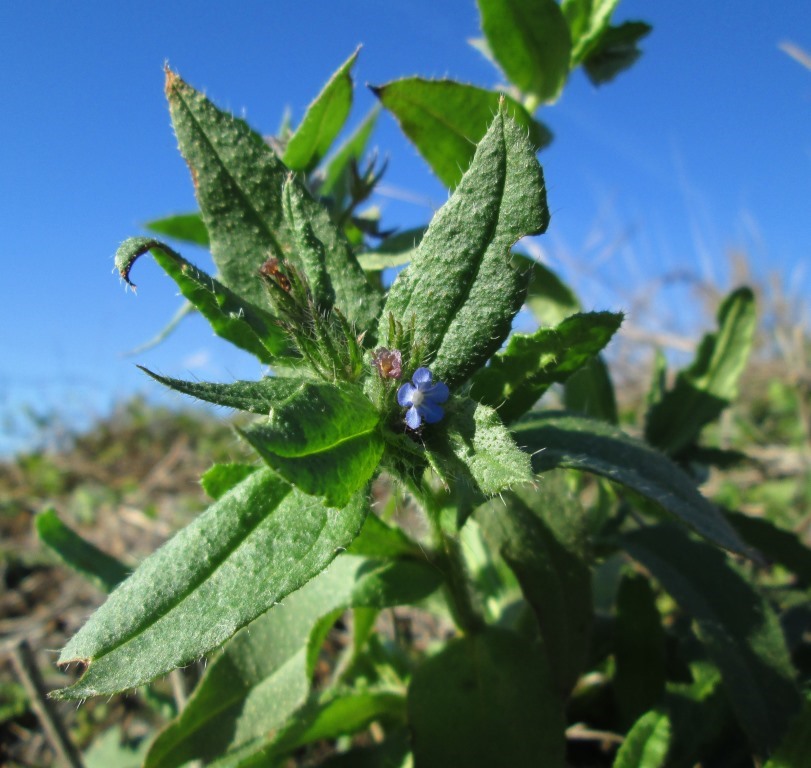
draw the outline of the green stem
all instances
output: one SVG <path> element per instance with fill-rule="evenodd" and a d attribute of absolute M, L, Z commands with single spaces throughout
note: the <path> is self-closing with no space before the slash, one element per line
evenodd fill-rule
<path fill-rule="evenodd" d="M 459 628 L 466 632 L 474 632 L 484 628 L 485 622 L 480 599 L 469 575 L 467 565 L 463 556 L 458 538 L 448 533 L 443 527 L 440 519 L 441 507 L 437 502 L 434 493 L 423 483 L 410 483 L 412 492 L 423 506 L 430 522 L 435 544 L 436 563 L 444 575 L 449 607 Z"/>

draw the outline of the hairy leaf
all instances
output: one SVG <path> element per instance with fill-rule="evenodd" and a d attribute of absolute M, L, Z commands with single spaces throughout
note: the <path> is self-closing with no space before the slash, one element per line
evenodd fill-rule
<path fill-rule="evenodd" d="M 289 259 L 299 267 L 292 237 L 283 215 L 282 190 L 289 171 L 260 136 L 243 121 L 218 109 L 207 99 L 184 82 L 174 73 L 167 69 L 166 90 L 173 122 L 181 151 L 190 168 L 204 223 L 210 235 L 212 255 L 225 284 L 255 304 L 264 301 L 263 289 L 257 276 L 260 266 L 270 255 Z M 328 211 L 303 191 L 305 213 L 315 236 L 322 244 L 336 302 L 345 315 L 362 329 L 372 329 L 379 312 L 382 299 L 367 280 L 342 232 L 331 221 Z"/>
<path fill-rule="evenodd" d="M 439 574 L 426 563 L 403 561 L 385 562 L 342 554 L 323 573 L 252 623 L 225 648 L 223 655 L 212 664 L 181 715 L 158 736 L 150 751 L 146 768 L 171 768 L 195 759 L 207 759 L 224 754 L 244 755 L 260 751 L 268 742 L 268 735 L 285 724 L 293 713 L 304 704 L 310 687 L 310 672 L 307 661 L 307 644 L 319 619 L 342 609 L 361 606 L 381 608 L 420 600 L 439 586 Z"/>
<path fill-rule="evenodd" d="M 546 127 L 532 118 L 522 105 L 510 97 L 488 90 L 450 80 L 428 80 L 412 77 L 395 81 L 372 89 L 382 103 L 395 117 L 403 130 L 440 180 L 451 189 L 456 187 L 473 160 L 476 146 L 484 137 L 503 101 L 507 114 L 521 126 L 535 152 L 550 143 L 552 136 Z"/>
<path fill-rule="evenodd" d="M 415 764 L 425 768 L 458 766 L 491 768 L 498 765 L 528 768 L 540 765 L 555 768 L 564 764 L 564 725 L 560 702 L 551 682 L 545 660 L 538 648 L 520 636 L 506 630 L 489 627 L 481 632 L 452 640 L 440 651 L 417 668 L 410 684 L 408 696 L 409 720 L 412 732 Z"/>
<path fill-rule="evenodd" d="M 739 381 L 745 367 L 753 342 L 756 323 L 754 296 L 750 288 L 742 288 L 730 293 L 718 310 L 718 331 L 703 337 L 691 366 L 680 372 L 674 388 L 665 393 L 648 412 L 645 432 L 647 441 L 671 455 L 675 455 L 696 441 L 705 425 L 716 419 L 725 407 L 737 397 Z"/>
<path fill-rule="evenodd" d="M 559 5 L 553 0 L 477 0 L 481 15 L 482 27 L 490 50 L 508 79 L 525 94 L 533 96 L 538 102 L 552 101 L 560 94 L 569 72 L 572 40 L 569 27 Z"/>
<path fill-rule="evenodd" d="M 215 464 L 201 476 L 200 482 L 203 489 L 208 496 L 216 500 L 258 470 L 258 466 L 236 463 Z"/>
<path fill-rule="evenodd" d="M 376 470 L 384 448 L 383 439 L 378 429 L 379 413 L 359 389 L 349 386 L 342 387 L 304 380 L 298 382 L 298 386 L 286 397 L 271 406 L 267 420 L 256 423 L 239 432 L 271 467 L 304 492 L 325 498 L 331 506 L 342 507 L 355 492 L 366 485 Z"/>
<path fill-rule="evenodd" d="M 330 563 L 340 549 L 348 546 L 360 530 L 369 506 L 365 494 L 360 491 L 346 508 L 338 512 L 295 490 L 269 470 L 261 470 L 247 477 L 141 564 L 132 576 L 120 585 L 64 648 L 58 663 L 83 662 L 88 669 L 77 683 L 54 694 L 59 698 L 81 698 L 133 688 L 201 657 L 287 595 L 303 586 Z"/>
<path fill-rule="evenodd" d="M 496 409 L 504 422 L 509 423 L 523 415 L 546 391 L 552 384 L 564 382 L 605 347 L 624 319 L 621 313 L 595 312 L 570 316 L 553 328 L 543 327 L 531 334 L 514 333 L 510 337 L 506 348 L 494 355 L 487 367 L 480 370 L 474 377 L 471 389 L 471 397 Z"/>
<path fill-rule="evenodd" d="M 485 496 L 491 496 L 513 485 L 533 481 L 529 456 L 519 449 L 512 437 L 493 409 L 466 398 L 454 400 L 445 420 L 445 429 L 425 436 L 426 452 L 432 464 L 439 472 L 440 476 L 448 478 L 469 477 L 477 489 Z"/>
<path fill-rule="evenodd" d="M 389 293 L 380 326 L 380 339 L 388 339 L 390 313 L 406 327 L 413 321 L 416 339 L 436 354 L 431 365 L 435 379 L 446 383 L 452 389 L 468 379 L 498 348 L 510 330 L 512 319 L 523 300 L 527 277 L 510 260 L 510 247 L 521 237 L 545 231 L 549 218 L 542 172 L 524 132 L 501 108 L 478 148 L 473 162 L 456 191 L 433 219 L 410 264 L 396 279 Z"/>
<path fill-rule="evenodd" d="M 666 457 L 639 441 L 629 437 L 616 428 L 598 421 L 557 413 L 546 413 L 531 416 L 515 425 L 513 432 L 519 445 L 533 453 L 533 468 L 539 473 L 559 466 L 595 473 L 630 488 L 675 516 L 713 543 L 731 551 L 750 556 L 751 552 L 741 540 L 716 506 L 701 495 L 690 478 Z"/>
<path fill-rule="evenodd" d="M 300 124 L 288 141 L 282 158 L 286 166 L 292 170 L 310 172 L 326 154 L 348 118 L 351 107 L 353 94 L 353 84 L 350 73 L 358 55 L 357 49 L 333 75 L 307 110 Z"/>
<path fill-rule="evenodd" d="M 54 509 L 47 509 L 36 516 L 34 521 L 37 534 L 40 540 L 58 555 L 63 562 L 88 579 L 105 592 L 109 592 L 130 574 L 130 569 L 117 559 L 101 550 L 83 538 L 60 520 Z"/>
<path fill-rule="evenodd" d="M 134 288 L 129 278 L 130 272 L 136 260 L 146 252 L 150 252 L 158 264 L 175 282 L 183 295 L 209 322 L 216 334 L 253 354 L 263 362 L 269 363 L 288 348 L 288 338 L 271 314 L 250 302 L 190 263 L 166 245 L 154 239 L 145 237 L 133 237 L 125 241 L 118 249 L 115 255 L 115 265 L 123 279 Z"/>
<path fill-rule="evenodd" d="M 765 754 L 778 744 L 788 722 L 799 706 L 799 696 L 794 679 L 794 672 L 779 622 L 771 607 L 728 563 L 722 553 L 703 543 L 691 540 L 684 531 L 671 525 L 659 525 L 635 531 L 623 537 L 623 547 L 652 574 L 696 623 L 699 636 L 720 672 L 733 711 L 756 751 Z"/>
<path fill-rule="evenodd" d="M 520 490 L 493 500 L 476 511 L 475 518 L 482 526 L 488 539 L 512 569 L 537 620 L 556 690 L 562 701 L 566 699 L 583 669 L 588 653 L 593 612 L 591 590 L 591 575 L 588 560 L 588 532 L 583 511 L 564 486 L 560 475 L 548 473 L 535 491 Z"/>

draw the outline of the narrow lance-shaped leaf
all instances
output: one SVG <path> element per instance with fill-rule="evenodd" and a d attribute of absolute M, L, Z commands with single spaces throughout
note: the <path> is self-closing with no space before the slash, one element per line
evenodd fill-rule
<path fill-rule="evenodd" d="M 490 50 L 509 80 L 525 94 L 533 96 L 537 102 L 552 101 L 558 96 L 568 76 L 571 51 L 571 35 L 569 27 L 558 3 L 553 0 L 477 0 L 481 15 L 482 27 Z"/>
<path fill-rule="evenodd" d="M 703 337 L 691 366 L 679 373 L 675 387 L 664 394 L 647 414 L 645 434 L 647 441 L 674 456 L 695 442 L 704 426 L 712 421 L 737 397 L 739 380 L 745 367 L 753 342 L 756 320 L 754 297 L 750 288 L 741 288 L 730 294 L 720 306 L 718 314 L 718 332 Z"/>
<path fill-rule="evenodd" d="M 474 376 L 470 397 L 498 409 L 500 417 L 508 424 L 523 415 L 546 391 L 552 384 L 564 382 L 605 347 L 622 322 L 623 315 L 619 313 L 597 312 L 573 315 L 553 328 L 540 328 L 532 334 L 512 333 L 506 348 L 494 355 L 489 364 Z"/>
<path fill-rule="evenodd" d="M 141 564 L 134 574 L 117 588 L 61 652 L 60 665 L 80 661 L 88 666 L 80 681 L 53 694 L 58 698 L 78 698 L 113 693 L 135 687 L 199 658 L 233 635 L 236 631 L 321 572 L 343 548 L 349 545 L 360 529 L 369 507 L 365 494 L 360 491 L 343 511 L 331 510 L 313 498 L 297 492 L 269 470 L 262 470 L 247 477 Z"/>
<path fill-rule="evenodd" d="M 135 261 L 146 252 L 150 252 L 156 261 L 174 281 L 184 296 L 209 322 L 216 333 L 241 348 L 253 354 L 263 362 L 270 363 L 288 347 L 287 336 L 271 314 L 253 304 L 194 266 L 166 245 L 156 240 L 144 236 L 127 239 L 118 249 L 115 256 L 115 265 L 123 279 L 135 288 L 128 277 Z"/>
<path fill-rule="evenodd" d="M 143 369 L 157 381 L 175 390 L 215 404 L 266 415 L 268 420 L 258 422 L 239 431 L 266 462 L 290 482 L 306 493 L 323 497 L 333 506 L 340 507 L 372 477 L 383 451 L 383 440 L 378 430 L 379 414 L 360 389 L 352 385 L 340 385 L 299 378 L 268 377 L 258 381 L 239 381 L 229 384 L 184 381 L 158 375 Z"/>
<path fill-rule="evenodd" d="M 181 151 L 190 168 L 203 219 L 211 240 L 211 252 L 224 283 L 258 305 L 265 300 L 260 281 L 256 279 L 257 270 L 270 255 L 289 259 L 298 266 L 292 235 L 283 216 L 282 190 L 289 171 L 262 138 L 243 121 L 221 110 L 167 69 L 166 90 L 173 122 Z M 306 213 L 315 237 L 322 243 L 337 307 L 361 329 L 371 329 L 379 313 L 381 297 L 367 280 L 342 232 L 337 229 L 325 208 L 303 191 Z"/>
<path fill-rule="evenodd" d="M 430 768 L 457 765 L 472 768 L 507 765 L 519 768 L 541 765 L 556 768 L 564 765 L 564 725 L 559 698 L 553 688 L 545 660 L 536 646 L 517 634 L 505 630 L 488 627 L 480 633 L 474 633 L 452 641 L 417 668 L 412 679 L 408 695 L 409 721 L 412 732 L 415 765 Z"/>
<path fill-rule="evenodd" d="M 593 613 L 587 523 L 584 511 L 565 486 L 561 473 L 546 473 L 536 490 L 519 490 L 494 500 L 476 510 L 475 518 L 482 526 L 488 539 L 512 569 L 537 620 L 555 689 L 561 700 L 565 701 L 583 670 L 588 654 Z"/>
<path fill-rule="evenodd" d="M 285 220 L 290 229 L 297 256 L 306 276 L 315 306 L 320 309 L 332 307 L 335 302 L 335 293 L 327 270 L 326 257 L 323 244 L 318 240 L 308 219 L 307 208 L 307 200 L 304 192 L 291 175 L 286 181 L 283 193 Z"/>
<path fill-rule="evenodd" d="M 550 143 L 552 136 L 547 127 L 533 119 L 522 105 L 510 97 L 497 92 L 450 80 L 428 80 L 412 77 L 392 82 L 372 89 L 385 108 L 393 114 L 406 134 L 440 180 L 452 190 L 456 187 L 473 159 L 476 145 L 482 140 L 503 99 L 507 113 L 529 134 L 531 146 L 537 151 Z"/>
<path fill-rule="evenodd" d="M 159 735 L 151 748 L 146 764 L 147 768 L 169 768 L 194 760 L 227 755 L 242 756 L 263 749 L 273 732 L 281 727 L 305 701 L 311 685 L 311 671 L 308 667 L 307 645 L 320 618 L 347 608 L 364 606 L 378 608 L 411 603 L 424 597 L 439 587 L 439 575 L 431 565 L 413 561 L 382 561 L 342 555 L 325 571 L 237 635 L 213 663 L 180 716 Z"/>
<path fill-rule="evenodd" d="M 631 438 L 618 429 L 602 422 L 553 412 L 531 416 L 515 425 L 513 432 L 517 443 L 533 454 L 533 469 L 539 473 L 557 466 L 591 472 L 628 487 L 675 516 L 713 543 L 731 551 L 751 557 L 755 555 L 741 540 L 716 506 L 702 496 L 691 479 L 669 459 L 640 441 Z"/>
<path fill-rule="evenodd" d="M 130 569 L 122 563 L 83 538 L 61 521 L 53 509 L 48 509 L 35 516 L 35 527 L 39 539 L 58 555 L 70 567 L 87 578 L 106 592 L 110 591 L 130 574 Z"/>
<path fill-rule="evenodd" d="M 435 355 L 431 367 L 436 378 L 454 389 L 485 363 L 509 333 L 513 316 L 521 305 L 528 275 L 511 262 L 510 248 L 519 238 L 545 231 L 549 218 L 542 172 L 523 130 L 508 116 L 502 106 L 478 148 L 473 162 L 456 191 L 433 219 L 409 267 L 400 273 L 392 286 L 381 318 L 380 337 L 386 339 L 389 331 L 389 312 L 406 327 L 413 321 L 416 339 Z"/>
<path fill-rule="evenodd" d="M 282 160 L 291 170 L 308 172 L 316 166 L 329 150 L 333 142 L 345 123 L 351 108 L 353 93 L 353 85 L 350 72 L 358 56 L 357 49 L 333 75 L 307 110 L 300 124 L 288 141 Z"/>
<path fill-rule="evenodd" d="M 319 194 L 323 196 L 332 197 L 343 203 L 349 194 L 349 167 L 353 161 L 359 161 L 365 152 L 371 134 L 376 124 L 380 106 L 375 106 L 326 163 L 323 182 L 319 189 Z"/>
<path fill-rule="evenodd" d="M 766 754 L 778 744 L 789 720 L 799 707 L 799 696 L 794 679 L 794 672 L 779 622 L 770 605 L 730 566 L 721 553 L 703 543 L 691 540 L 684 531 L 669 525 L 660 525 L 635 531 L 623 538 L 623 547 L 651 573 L 696 623 L 699 636 L 720 671 L 729 701 L 742 728 L 759 754 Z"/>

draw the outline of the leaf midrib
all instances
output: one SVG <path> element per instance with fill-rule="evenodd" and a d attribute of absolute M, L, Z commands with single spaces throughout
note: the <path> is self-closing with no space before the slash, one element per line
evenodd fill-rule
<path fill-rule="evenodd" d="M 183 89 L 191 87 L 175 74 L 177 81 L 171 90 L 185 110 L 196 131 L 201 135 L 205 143 L 210 149 L 217 161 L 224 170 L 247 208 L 258 221 L 260 226 L 270 242 L 278 257 L 284 257 L 284 251 L 266 222 L 264 216 L 254 205 L 249 196 L 232 174 L 229 166 L 223 159 L 208 134 L 203 128 L 185 97 Z M 210 237 L 213 249 L 215 240 L 221 239 L 210 230 Z M 266 151 L 273 152 L 268 147 Z M 277 161 L 284 167 L 282 161 Z M 235 121 L 239 118 L 233 117 Z"/>

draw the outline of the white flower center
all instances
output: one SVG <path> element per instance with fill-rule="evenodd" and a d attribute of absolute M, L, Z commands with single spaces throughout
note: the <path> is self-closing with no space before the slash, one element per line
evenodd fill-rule
<path fill-rule="evenodd" d="M 423 392 L 416 388 L 412 395 L 412 406 L 417 407 L 417 408 L 423 403 L 425 396 Z"/>

